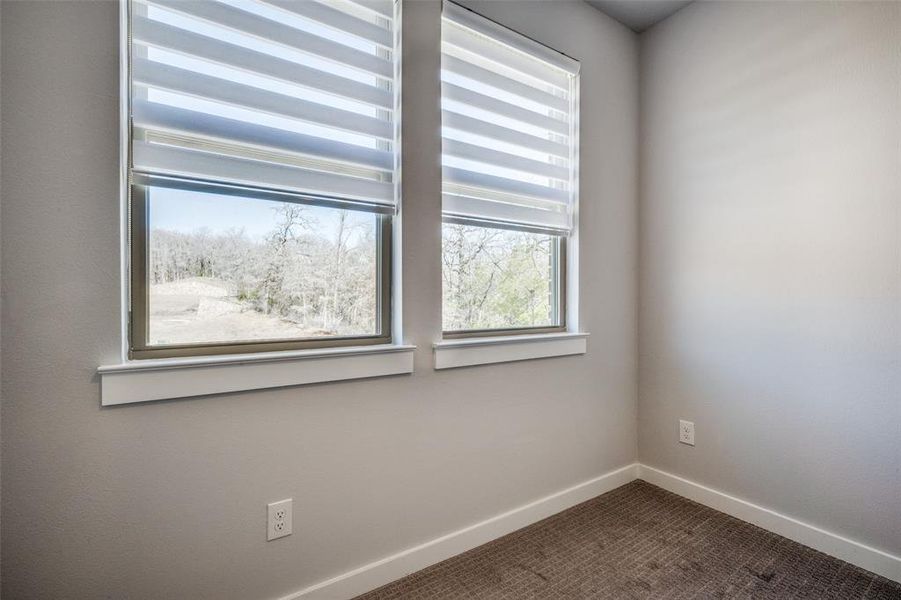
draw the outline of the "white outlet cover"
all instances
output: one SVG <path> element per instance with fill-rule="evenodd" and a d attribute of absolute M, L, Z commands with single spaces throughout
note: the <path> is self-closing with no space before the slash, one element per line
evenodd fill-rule
<path fill-rule="evenodd" d="M 293 534 L 293 499 L 289 499 L 267 504 L 267 542 Z"/>
<path fill-rule="evenodd" d="M 694 423 L 690 421 L 680 420 L 679 425 L 679 442 L 685 444 L 693 446 L 695 445 L 695 438 Z"/>

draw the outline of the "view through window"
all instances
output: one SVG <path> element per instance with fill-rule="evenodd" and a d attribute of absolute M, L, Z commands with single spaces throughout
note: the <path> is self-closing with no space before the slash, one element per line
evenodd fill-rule
<path fill-rule="evenodd" d="M 149 242 L 148 246 L 149 314 L 148 342 L 152 345 L 235 342 L 340 336 L 369 336 L 378 334 L 378 215 L 364 212 L 159 188 L 149 191 Z"/>
<path fill-rule="evenodd" d="M 447 223 L 443 227 L 443 327 L 445 331 L 499 329 L 515 329 L 533 327 L 552 327 L 560 324 L 559 296 L 557 272 L 559 268 L 559 236 L 503 229 Z"/>

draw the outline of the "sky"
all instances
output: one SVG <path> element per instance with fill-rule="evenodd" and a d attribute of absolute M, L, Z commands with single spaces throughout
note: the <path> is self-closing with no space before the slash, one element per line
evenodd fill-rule
<path fill-rule="evenodd" d="M 163 188 L 150 188 L 149 221 L 150 229 L 161 229 L 189 233 L 204 228 L 217 233 L 243 228 L 248 237 L 261 239 L 274 229 L 278 221 L 276 209 L 281 206 L 281 202 Z M 323 234 L 327 236 L 334 231 L 339 211 L 335 209 L 309 206 L 307 210 L 307 217 L 315 219 Z M 375 223 L 375 214 L 353 211 L 357 223 Z"/>
<path fill-rule="evenodd" d="M 253 200 L 225 195 L 198 193 L 165 188 L 153 188 L 150 192 L 150 229 L 161 229 L 189 233 L 203 227 L 216 231 L 225 231 L 243 227 L 249 237 L 261 237 L 273 229 L 276 223 L 276 214 L 274 209 L 281 203 L 261 200 Z"/>

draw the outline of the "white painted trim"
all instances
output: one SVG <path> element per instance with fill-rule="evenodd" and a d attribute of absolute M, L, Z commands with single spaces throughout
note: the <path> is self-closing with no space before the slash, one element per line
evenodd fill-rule
<path fill-rule="evenodd" d="M 414 345 L 374 345 L 280 352 L 133 361 L 97 368 L 101 379 L 101 402 L 103 406 L 277 387 L 409 373 L 413 371 Z"/>
<path fill-rule="evenodd" d="M 886 552 L 804 522 L 794 518 L 678 476 L 646 465 L 640 465 L 638 477 L 647 482 L 727 514 L 855 565 L 892 580 L 901 582 L 901 557 Z"/>
<path fill-rule="evenodd" d="M 638 464 L 631 464 L 535 501 L 366 565 L 284 597 L 279 600 L 346 600 L 493 540 L 605 493 L 632 481 L 637 478 Z"/>
<path fill-rule="evenodd" d="M 548 357 L 583 354 L 587 351 L 587 333 L 565 333 L 543 334 L 469 338 L 444 340 L 433 345 L 435 357 L 435 369 L 444 369 L 476 365 L 498 363 Z"/>
<path fill-rule="evenodd" d="M 126 1 L 120 1 L 119 6 L 119 163 L 119 190 L 120 274 L 119 288 L 120 298 L 120 357 L 127 357 L 129 348 L 128 329 L 130 304 L 129 283 L 130 268 L 129 263 L 129 178 L 131 135 L 129 118 L 130 110 L 130 56 L 129 39 L 130 33 L 129 12 L 131 5 Z"/>
<path fill-rule="evenodd" d="M 570 132 L 571 148 L 570 166 L 571 170 L 571 187 L 573 191 L 571 207 L 571 231 L 566 243 L 566 273 L 565 277 L 566 295 L 564 308 L 567 331 L 571 333 L 580 333 L 581 306 L 580 285 L 581 278 L 580 263 L 580 199 L 581 195 L 580 184 L 580 116 L 581 75 L 577 74 L 573 79 L 571 96 L 572 100 Z"/>
<path fill-rule="evenodd" d="M 402 14 L 403 4 L 400 0 L 395 0 L 393 8 L 394 30 L 394 44 L 393 53 L 395 66 L 394 77 L 394 186 L 395 211 L 392 221 L 392 244 L 391 267 L 391 325 L 392 340 L 396 343 L 402 343 L 404 339 L 403 332 L 403 291 L 402 287 L 403 277 L 403 217 L 402 150 L 403 146 L 402 133 L 403 108 L 402 104 L 403 54 Z"/>
<path fill-rule="evenodd" d="M 901 580 L 901 558 L 843 537 L 705 486 L 645 465 L 634 463 L 506 512 L 350 571 L 283 597 L 278 600 L 347 600 L 517 530 L 633 481 L 640 479 L 813 548 L 891 579 Z"/>

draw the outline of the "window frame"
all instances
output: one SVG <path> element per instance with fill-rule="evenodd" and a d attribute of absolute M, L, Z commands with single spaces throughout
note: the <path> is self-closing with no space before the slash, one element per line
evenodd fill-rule
<path fill-rule="evenodd" d="M 581 72 L 579 68 L 573 75 L 570 103 L 571 118 L 569 135 L 570 143 L 571 194 L 570 205 L 570 228 L 566 231 L 548 230 L 540 227 L 503 223 L 494 223 L 489 220 L 471 220 L 459 217 L 442 215 L 442 223 L 470 221 L 467 224 L 549 234 L 557 237 L 555 272 L 557 290 L 556 299 L 559 324 L 551 327 L 539 326 L 511 328 L 457 330 L 443 330 L 443 296 L 444 286 L 442 277 L 442 340 L 469 340 L 474 343 L 480 338 L 497 338 L 546 334 L 577 333 L 579 329 L 579 270 L 580 140 Z M 453 0 L 442 0 L 442 20 L 446 6 L 450 5 L 491 28 L 510 32 L 527 41 L 531 53 L 538 49 L 555 56 L 559 55 L 571 60 L 578 62 L 564 53 L 514 29 L 457 3 Z M 481 34 L 492 38 L 482 29 Z M 546 54 L 538 59 L 547 60 Z M 515 49 L 525 52 L 521 46 Z"/>
<path fill-rule="evenodd" d="M 149 205 L 146 192 L 156 178 L 168 180 L 167 186 L 180 189 L 239 195 L 243 197 L 294 202 L 317 206 L 355 210 L 354 201 L 308 196 L 303 193 L 187 178 L 174 185 L 174 178 L 132 172 L 132 145 L 135 140 L 131 121 L 133 92 L 132 75 L 132 28 L 133 0 L 120 0 L 120 164 L 120 230 L 122 238 L 121 272 L 122 324 L 121 348 L 124 361 L 150 361 L 157 359 L 191 360 L 240 358 L 245 354 L 256 354 L 263 360 L 266 354 L 302 351 L 351 351 L 358 346 L 365 352 L 376 351 L 378 346 L 401 347 L 401 283 L 400 278 L 402 203 L 401 195 L 402 133 L 402 0 L 393 0 L 394 104 L 394 179 L 395 201 L 393 213 L 371 211 L 378 220 L 376 228 L 376 313 L 377 335 L 340 336 L 165 345 L 149 345 L 146 340 L 149 328 L 148 239 L 147 220 Z"/>
<path fill-rule="evenodd" d="M 548 333 L 561 333 L 567 331 L 567 248 L 570 236 L 558 233 L 531 231 L 531 233 L 546 233 L 556 238 L 556 242 L 552 251 L 553 263 L 552 270 L 556 291 L 554 295 L 555 303 L 555 310 L 559 324 L 551 326 L 537 326 L 506 328 L 472 329 L 456 330 L 442 330 L 442 338 L 446 340 L 500 336 L 530 335 Z M 470 223 L 471 225 L 489 228 L 492 227 L 484 223 Z M 530 230 L 510 227 L 495 227 L 528 232 Z M 443 302 L 444 283 L 442 278 L 442 308 Z M 445 220 L 443 224 L 449 222 Z"/>
<path fill-rule="evenodd" d="M 376 314 L 377 334 L 361 336 L 336 336 L 312 338 L 295 338 L 187 344 L 149 345 L 147 339 L 149 324 L 149 296 L 150 286 L 147 280 L 149 230 L 147 224 L 149 206 L 147 190 L 153 183 L 133 183 L 129 187 L 129 297 L 128 330 L 128 358 L 132 360 L 205 356 L 298 350 L 337 347 L 392 344 L 392 295 L 393 233 L 395 217 L 390 214 L 373 213 L 378 222 L 376 229 L 376 279 L 377 295 Z M 239 196 L 251 199 L 277 200 L 280 193 L 241 187 Z M 229 186 L 212 184 L 207 192 L 235 194 L 235 189 Z M 171 187 L 199 192 L 194 181 Z M 291 194 L 283 194 L 280 200 L 284 202 L 299 201 Z M 309 205 L 330 206 L 329 201 L 304 201 Z M 345 206 L 337 206 L 333 207 L 353 210 Z"/>

